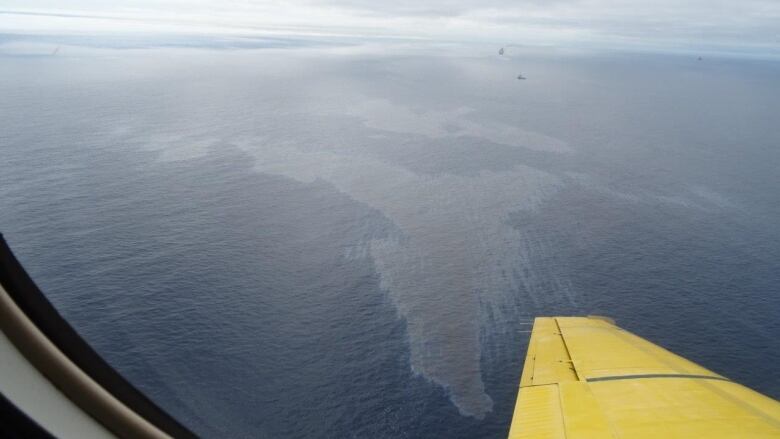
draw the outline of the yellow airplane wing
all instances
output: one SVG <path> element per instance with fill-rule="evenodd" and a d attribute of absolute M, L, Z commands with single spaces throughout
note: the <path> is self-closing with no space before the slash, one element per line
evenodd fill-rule
<path fill-rule="evenodd" d="M 609 439 L 780 438 L 780 403 L 672 353 L 616 326 L 608 319 L 597 317 L 545 317 L 535 319 L 509 435 L 510 439 Z"/>

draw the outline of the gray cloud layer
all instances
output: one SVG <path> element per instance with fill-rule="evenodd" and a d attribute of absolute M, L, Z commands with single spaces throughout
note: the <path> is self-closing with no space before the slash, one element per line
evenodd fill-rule
<path fill-rule="evenodd" d="M 615 0 L 450 0 L 397 0 L 390 2 L 370 0 L 225 0 L 197 0 L 186 2 L 179 0 L 102 2 L 79 0 L 63 5 L 50 0 L 26 2 L 11 0 L 0 15 L 0 28 L 7 32 L 36 32 L 64 30 L 70 32 L 144 31 L 151 32 L 243 32 L 267 30 L 302 30 L 328 33 L 414 37 L 453 40 L 529 44 L 554 44 L 579 46 L 636 47 L 745 51 L 778 53 L 780 45 L 780 2 L 770 0 L 716 1 L 694 0 L 656 0 L 652 2 L 634 2 Z M 23 16 L 12 12 L 27 12 Z"/>

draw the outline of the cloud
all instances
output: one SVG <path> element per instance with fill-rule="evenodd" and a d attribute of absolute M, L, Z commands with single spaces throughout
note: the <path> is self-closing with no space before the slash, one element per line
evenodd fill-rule
<path fill-rule="evenodd" d="M 763 51 L 777 53 L 780 49 L 780 2 L 772 0 L 715 1 L 709 0 L 656 0 L 652 2 L 632 2 L 621 0 L 450 0 L 398 0 L 391 2 L 368 0 L 224 0 L 180 0 L 99 2 L 90 0 L 75 0 L 64 7 L 58 2 L 41 0 L 29 2 L 11 0 L 0 13 L 0 28 L 7 32 L 155 32 L 212 33 L 295 32 L 367 36 L 388 36 L 507 43 L 618 47 L 645 47 Z"/>
<path fill-rule="evenodd" d="M 373 15 L 422 16 L 431 17 L 449 17 L 465 15 L 473 11 L 486 9 L 505 10 L 522 10 L 546 8 L 562 3 L 574 3 L 574 0 L 528 0 L 524 1 L 490 0 L 479 1 L 469 0 L 454 0 L 450 1 L 442 0 L 419 1 L 413 0 L 398 0 L 390 2 L 385 2 L 366 0 L 309 0 L 308 4 L 320 6 L 336 6 Z"/>

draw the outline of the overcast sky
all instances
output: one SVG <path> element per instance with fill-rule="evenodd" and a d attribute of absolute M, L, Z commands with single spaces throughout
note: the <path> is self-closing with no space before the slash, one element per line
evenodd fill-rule
<path fill-rule="evenodd" d="M 780 49 L 780 0 L 663 0 L 641 1 L 601 0 L 284 0 L 203 0 L 117 1 L 76 0 L 67 2 L 39 0 L 5 0 L 0 8 L 0 33 L 200 33 L 248 34 L 271 31 L 359 35 L 381 35 L 463 41 L 480 41 L 511 44 L 665 48 L 679 50 L 717 50 L 778 53 Z"/>

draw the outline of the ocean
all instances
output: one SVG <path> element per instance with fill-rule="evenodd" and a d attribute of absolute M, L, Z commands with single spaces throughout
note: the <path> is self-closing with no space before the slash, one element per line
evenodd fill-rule
<path fill-rule="evenodd" d="M 533 317 L 595 314 L 613 317 L 620 326 L 769 396 L 780 398 L 780 61 L 710 55 L 606 52 L 506 46 L 506 54 L 480 44 L 271 38 L 204 42 L 67 39 L 52 53 L 45 38 L 21 43 L 21 37 L 6 34 L 0 40 L 16 50 L 0 52 L 0 231 L 50 300 L 97 351 L 151 398 L 202 437 L 312 438 L 503 438 L 508 430 Z"/>

